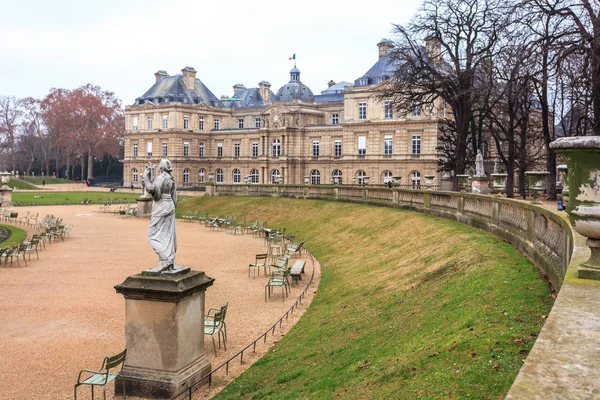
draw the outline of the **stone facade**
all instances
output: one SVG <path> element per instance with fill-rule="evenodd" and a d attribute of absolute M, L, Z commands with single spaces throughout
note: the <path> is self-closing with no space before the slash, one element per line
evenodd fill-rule
<path fill-rule="evenodd" d="M 339 88 L 330 81 L 330 89 L 316 96 L 300 81 L 300 71 L 295 67 L 290 73 L 291 79 L 274 95 L 268 82 L 261 81 L 258 88 L 246 89 L 243 85 L 235 84 L 233 97 L 217 99 L 196 76 L 196 71 L 190 67 L 183 68 L 181 75 L 170 76 L 162 70 L 155 74 L 156 82 L 148 92 L 126 108 L 126 124 L 124 146 L 124 185 L 140 186 L 140 175 L 149 161 L 156 167 L 161 157 L 169 157 L 173 166 L 173 174 L 179 187 L 193 187 L 211 181 L 218 183 L 268 183 L 301 184 L 307 180 L 313 184 L 384 184 L 396 177 L 402 185 L 424 184 L 424 175 L 434 175 L 434 185 L 439 185 L 440 175 L 437 171 L 439 126 L 443 123 L 443 112 L 439 108 L 428 114 L 417 112 L 407 115 L 400 115 L 375 97 L 381 85 L 386 84 L 391 66 L 385 63 L 389 44 L 382 42 L 379 46 L 379 61 L 356 84 Z"/>

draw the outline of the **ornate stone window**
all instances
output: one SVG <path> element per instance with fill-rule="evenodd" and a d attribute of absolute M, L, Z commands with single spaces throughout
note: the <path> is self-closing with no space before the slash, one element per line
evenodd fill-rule
<path fill-rule="evenodd" d="M 167 115 L 163 115 L 162 118 L 162 128 L 164 129 L 168 129 L 168 117 Z"/>
<path fill-rule="evenodd" d="M 280 176 L 280 172 L 278 169 L 274 169 L 271 173 L 271 183 L 274 184 L 280 183 L 279 181 L 281 174 Z"/>
<path fill-rule="evenodd" d="M 241 183 L 241 174 L 239 169 L 235 168 L 232 173 L 233 181 L 234 184 L 238 184 Z"/>
<path fill-rule="evenodd" d="M 383 172 L 383 183 L 386 184 L 389 182 L 391 182 L 393 179 L 393 175 L 391 171 L 387 170 Z"/>
<path fill-rule="evenodd" d="M 163 141 L 162 144 L 162 156 L 165 157 L 168 155 L 168 143 L 167 141 Z"/>
<path fill-rule="evenodd" d="M 223 170 L 219 168 L 215 170 L 216 174 L 216 183 L 223 183 Z"/>
<path fill-rule="evenodd" d="M 342 153 L 342 140 L 335 140 L 334 143 L 334 157 L 341 157 Z"/>
<path fill-rule="evenodd" d="M 320 184 L 320 174 L 319 170 L 314 169 L 316 170 L 312 170 L 310 174 L 311 179 L 311 183 L 312 185 L 316 185 Z"/>
<path fill-rule="evenodd" d="M 368 183 L 368 178 L 366 172 L 362 170 L 360 170 L 356 172 L 357 182 L 360 185 L 364 185 Z"/>
<path fill-rule="evenodd" d="M 240 118 L 238 120 L 238 127 L 239 129 L 243 129 L 244 127 L 244 119 Z"/>
<path fill-rule="evenodd" d="M 363 156 L 366 155 L 366 136 L 358 136 L 358 154 L 359 156 Z"/>
<path fill-rule="evenodd" d="M 279 157 L 281 154 L 281 147 L 280 140 L 276 138 L 276 139 L 273 140 L 272 145 L 272 156 L 275 157 Z"/>
<path fill-rule="evenodd" d="M 393 105 L 392 100 L 385 100 L 384 103 L 384 118 L 387 119 L 391 119 L 393 116 Z"/>
<path fill-rule="evenodd" d="M 183 172 L 183 183 L 188 185 L 189 181 L 190 170 L 186 168 Z"/>
<path fill-rule="evenodd" d="M 202 158 L 205 156 L 205 147 L 204 143 L 200 143 L 199 146 L 199 157 Z"/>
<path fill-rule="evenodd" d="M 385 135 L 384 138 L 384 155 L 392 155 L 393 149 L 392 139 L 393 139 L 392 135 Z"/>
<path fill-rule="evenodd" d="M 133 157 L 137 157 L 138 155 L 138 143 L 133 143 Z"/>
<path fill-rule="evenodd" d="M 138 131 L 138 118 L 139 117 L 135 116 L 133 118 L 133 131 Z"/>
<path fill-rule="evenodd" d="M 338 125 L 339 123 L 339 114 L 337 113 L 333 113 L 332 116 L 332 125 Z"/>
<path fill-rule="evenodd" d="M 342 171 L 338 169 L 337 169 L 333 171 L 331 176 L 332 178 L 332 184 L 342 184 Z"/>
<path fill-rule="evenodd" d="M 187 130 L 188 128 L 189 130 L 189 118 L 188 116 L 184 116 L 183 119 L 183 126 L 184 124 L 183 128 Z"/>
<path fill-rule="evenodd" d="M 258 157 L 258 142 L 252 142 L 252 157 L 254 158 Z"/>
<path fill-rule="evenodd" d="M 261 128 L 261 121 L 260 117 L 256 117 L 255 120 L 255 128 Z"/>
<path fill-rule="evenodd" d="M 420 135 L 412 135 L 412 154 L 413 156 L 417 156 L 421 154 L 421 139 Z"/>
<path fill-rule="evenodd" d="M 415 189 L 420 189 L 421 180 L 421 176 L 420 172 L 416 171 L 413 171 L 411 174 L 411 178 L 412 188 Z"/>
<path fill-rule="evenodd" d="M 147 120 L 147 128 L 148 130 L 152 130 L 153 129 L 152 126 L 153 119 L 152 117 L 148 117 Z"/>
<path fill-rule="evenodd" d="M 204 119 L 203 117 L 199 117 L 199 130 L 204 130 Z"/>
<path fill-rule="evenodd" d="M 185 157 L 189 157 L 189 142 L 184 142 L 183 145 L 183 156 Z"/>
<path fill-rule="evenodd" d="M 138 171 L 136 168 L 132 168 L 131 172 L 132 174 L 132 181 L 136 183 L 138 182 L 138 176 L 139 178 Z"/>
<path fill-rule="evenodd" d="M 240 157 L 240 143 L 238 142 L 236 143 L 234 143 L 234 157 Z"/>
<path fill-rule="evenodd" d="M 214 121 L 214 130 L 219 130 L 220 128 L 220 120 L 219 118 L 215 118 Z"/>
<path fill-rule="evenodd" d="M 204 183 L 205 181 L 205 171 L 204 169 L 200 169 L 199 172 L 199 183 Z"/>
<path fill-rule="evenodd" d="M 217 157 L 219 157 L 219 158 L 223 156 L 223 143 L 217 143 Z"/>
<path fill-rule="evenodd" d="M 252 169 L 250 172 L 250 179 L 251 183 L 256 184 L 260 183 L 259 182 L 259 174 L 257 169 Z"/>
<path fill-rule="evenodd" d="M 358 119 L 361 120 L 366 120 L 366 113 L 367 107 L 366 102 L 359 102 L 358 105 Z"/>

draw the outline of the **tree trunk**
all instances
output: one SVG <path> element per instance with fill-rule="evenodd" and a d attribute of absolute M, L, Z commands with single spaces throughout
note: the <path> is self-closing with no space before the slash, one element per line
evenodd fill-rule
<path fill-rule="evenodd" d="M 508 152 L 506 162 L 506 171 L 507 175 L 506 188 L 505 187 L 506 193 L 507 198 L 514 198 L 514 184 L 515 162 L 515 152 L 514 141 L 511 139 L 514 137 L 514 133 L 512 137 L 511 135 L 508 142 Z"/>
<path fill-rule="evenodd" d="M 87 179 L 92 179 L 93 177 L 93 156 L 91 148 L 88 152 L 87 169 Z"/>

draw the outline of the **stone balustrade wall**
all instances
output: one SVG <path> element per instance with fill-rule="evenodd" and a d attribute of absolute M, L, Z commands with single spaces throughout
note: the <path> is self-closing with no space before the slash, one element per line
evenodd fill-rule
<path fill-rule="evenodd" d="M 554 288 L 558 291 L 562 285 L 570 260 L 573 248 L 573 233 L 568 223 L 559 216 L 540 207 L 510 199 L 465 193 L 401 189 L 320 185 L 240 185 L 222 184 L 207 188 L 207 193 L 217 195 L 266 196 L 333 200 L 369 204 L 416 211 L 450 219 L 485 230 L 504 239 L 516 247 L 533 262 L 548 278 Z"/>

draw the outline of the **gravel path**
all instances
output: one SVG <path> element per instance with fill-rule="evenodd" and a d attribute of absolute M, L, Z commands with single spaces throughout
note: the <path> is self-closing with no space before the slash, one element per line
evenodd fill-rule
<path fill-rule="evenodd" d="M 118 353 L 124 346 L 124 299 L 112 288 L 129 276 L 156 265 L 157 258 L 147 242 L 147 220 L 98 213 L 98 205 L 18 208 L 19 213 L 31 210 L 41 215 L 54 214 L 75 225 L 70 238 L 62 242 L 54 243 L 41 252 L 39 261 L 34 256 L 28 266 L 0 266 L 0 399 L 70 399 L 79 369 L 97 369 L 106 355 Z M 267 277 L 247 278 L 247 266 L 257 253 L 265 251 L 264 241 L 249 235 L 234 235 L 207 230 L 203 225 L 177 221 L 178 250 L 177 257 L 178 264 L 205 271 L 208 276 L 215 278 L 215 284 L 206 291 L 206 307 L 211 308 L 229 302 L 227 321 L 228 331 L 228 351 L 221 349 L 215 358 L 210 337 L 205 338 L 206 353 L 214 368 L 266 331 L 293 303 L 304 286 L 292 286 L 292 294 L 283 302 L 278 291 L 269 302 L 264 302 L 264 287 Z M 215 375 L 212 388 L 197 392 L 194 398 L 204 398 L 219 390 L 260 356 L 288 330 L 309 305 L 316 290 L 315 282 L 301 308 L 270 337 L 266 345 L 258 344 L 256 353 L 245 354 L 243 366 L 237 361 L 231 364 L 229 376 L 222 372 Z M 89 398 L 89 388 L 80 389 L 81 398 Z M 318 281 L 320 270 L 317 263 L 315 275 Z M 309 260 L 306 273 L 311 272 Z"/>

